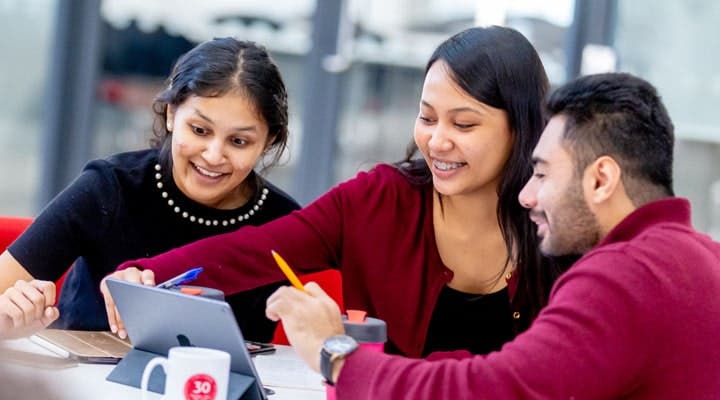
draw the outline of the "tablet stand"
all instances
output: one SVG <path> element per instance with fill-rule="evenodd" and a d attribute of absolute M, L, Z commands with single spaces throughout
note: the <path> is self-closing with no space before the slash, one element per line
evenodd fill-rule
<path fill-rule="evenodd" d="M 121 360 L 106 378 L 109 381 L 140 388 L 142 375 L 146 365 L 154 358 L 162 355 L 133 348 L 128 352 L 126 356 Z M 262 400 L 261 389 L 256 380 L 252 377 L 231 371 L 228 384 L 228 400 Z M 149 381 L 148 388 L 151 392 L 164 393 L 165 379 L 165 374 L 161 368 L 157 368 L 151 373 Z"/>

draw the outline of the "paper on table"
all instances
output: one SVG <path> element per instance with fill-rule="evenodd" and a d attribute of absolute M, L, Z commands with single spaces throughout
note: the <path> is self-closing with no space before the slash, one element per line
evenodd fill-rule
<path fill-rule="evenodd" d="M 279 351 L 274 354 L 266 356 L 260 355 L 252 358 L 255 365 L 263 385 L 287 388 L 324 391 L 323 380 L 321 375 L 313 371 L 290 349 L 278 349 L 283 351 Z"/>

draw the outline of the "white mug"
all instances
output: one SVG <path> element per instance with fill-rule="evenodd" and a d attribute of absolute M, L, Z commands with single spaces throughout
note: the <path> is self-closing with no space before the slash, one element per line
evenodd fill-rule
<path fill-rule="evenodd" d="M 169 350 L 168 358 L 158 357 L 152 359 L 146 366 L 143 372 L 141 386 L 143 400 L 147 399 L 147 388 L 150 376 L 155 367 L 161 366 L 166 374 L 164 400 L 226 400 L 227 396 L 230 366 L 230 355 L 226 352 L 213 349 L 197 347 L 174 347 Z"/>

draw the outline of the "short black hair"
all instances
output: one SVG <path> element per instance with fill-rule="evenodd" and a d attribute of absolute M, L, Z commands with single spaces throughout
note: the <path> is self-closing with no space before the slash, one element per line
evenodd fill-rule
<path fill-rule="evenodd" d="M 620 165 L 622 182 L 629 197 L 636 207 L 660 198 L 674 195 L 672 181 L 674 138 L 674 127 L 666 109 L 654 86 L 642 79 L 627 73 L 606 73 L 581 77 L 562 86 L 550 96 L 547 107 L 551 116 L 561 115 L 567 118 L 563 140 L 573 155 L 578 173 L 582 173 L 588 165 L 601 156 L 610 156 Z"/>

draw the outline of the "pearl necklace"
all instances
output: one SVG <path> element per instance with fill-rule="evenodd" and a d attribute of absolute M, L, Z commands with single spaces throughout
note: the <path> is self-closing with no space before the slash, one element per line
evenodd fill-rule
<path fill-rule="evenodd" d="M 197 223 L 201 225 L 212 226 L 222 225 L 223 226 L 234 225 L 248 219 L 261 209 L 270 191 L 266 188 L 263 188 L 261 192 L 261 196 L 248 212 L 239 215 L 235 218 L 221 220 L 197 217 L 181 209 L 179 206 L 175 205 L 175 201 L 171 198 L 169 198 L 169 193 L 163 190 L 163 188 L 161 169 L 161 164 L 155 164 L 156 174 L 155 172 L 156 186 L 161 192 L 162 199 L 167 199 L 168 206 L 171 207 L 174 212 L 193 223 Z"/>

